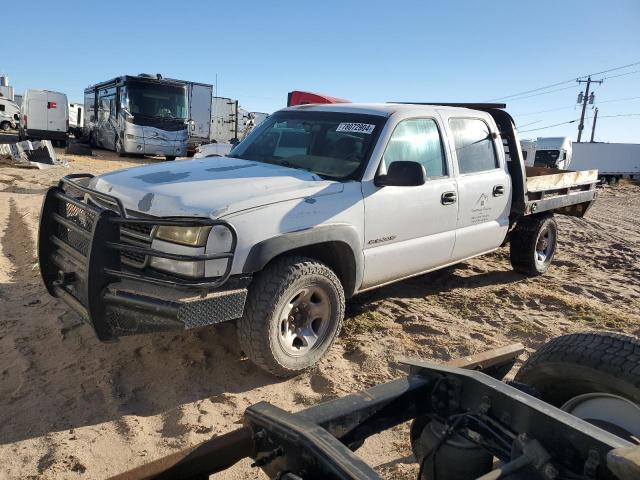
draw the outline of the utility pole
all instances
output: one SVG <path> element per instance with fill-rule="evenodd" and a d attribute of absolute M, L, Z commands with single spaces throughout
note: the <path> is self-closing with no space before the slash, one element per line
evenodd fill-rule
<path fill-rule="evenodd" d="M 592 82 L 602 84 L 604 80 L 592 80 L 590 75 L 587 80 L 583 80 L 577 79 L 576 81 L 579 83 L 586 83 L 585 93 L 582 99 L 582 109 L 578 131 L 577 142 L 579 143 L 581 140 L 582 132 L 584 128 L 584 119 L 586 110 L 587 102 L 591 101 L 593 104 L 593 99 L 590 100 L 590 87 Z"/>
<path fill-rule="evenodd" d="M 591 136 L 590 142 L 593 143 L 594 141 L 594 137 L 597 119 L 598 113 L 598 107 L 597 109 L 596 107 L 594 116 L 593 121 Z"/>

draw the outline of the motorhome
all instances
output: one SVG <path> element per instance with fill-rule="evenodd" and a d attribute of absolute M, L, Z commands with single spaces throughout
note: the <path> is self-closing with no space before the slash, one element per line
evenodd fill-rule
<path fill-rule="evenodd" d="M 85 89 L 84 97 L 85 113 L 83 135 L 92 145 L 116 151 L 119 155 L 140 154 L 164 156 L 169 161 L 186 154 L 188 131 L 187 132 L 189 114 L 187 89 L 184 83 L 173 80 L 165 79 L 160 75 L 141 74 L 136 76 L 125 75 L 93 85 Z"/>
<path fill-rule="evenodd" d="M 82 136 L 82 132 L 84 115 L 84 105 L 77 103 L 69 103 L 69 132 L 73 134 L 75 138 L 79 138 Z"/>
<path fill-rule="evenodd" d="M 535 140 L 522 140 L 521 145 L 526 166 L 544 167 L 562 169 L 568 169 L 571 162 L 572 152 L 572 140 L 568 137 L 539 137 Z"/>
<path fill-rule="evenodd" d="M 4 98 L 0 98 L 0 131 L 6 131 L 12 129 L 16 129 L 19 123 L 19 116 L 20 110 L 17 104 L 10 100 Z"/>
<path fill-rule="evenodd" d="M 19 138 L 24 139 L 51 140 L 62 145 L 66 144 L 68 137 L 69 114 L 67 97 L 64 93 L 45 90 L 28 89 L 24 94 L 20 113 Z"/>

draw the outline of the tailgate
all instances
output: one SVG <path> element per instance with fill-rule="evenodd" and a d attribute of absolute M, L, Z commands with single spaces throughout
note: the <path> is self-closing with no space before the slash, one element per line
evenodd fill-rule
<path fill-rule="evenodd" d="M 572 171 L 541 167 L 526 167 L 526 196 L 525 215 L 547 211 L 553 211 L 557 213 L 581 217 L 585 214 L 595 200 L 596 196 L 596 187 L 598 179 L 598 170 Z"/>

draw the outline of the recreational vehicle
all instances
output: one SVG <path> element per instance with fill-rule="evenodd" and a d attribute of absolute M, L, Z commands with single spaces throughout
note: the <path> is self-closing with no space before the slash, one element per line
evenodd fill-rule
<path fill-rule="evenodd" d="M 183 82 L 165 79 L 160 75 L 141 74 L 137 76 L 122 76 L 88 87 L 84 96 L 85 114 L 83 136 L 87 137 L 92 145 L 116 151 L 121 157 L 130 154 L 142 154 L 164 156 L 168 160 L 173 160 L 178 156 L 185 155 L 187 150 L 188 104 L 187 89 Z"/>
<path fill-rule="evenodd" d="M 19 131 L 19 137 L 22 139 L 51 140 L 65 146 L 68 138 L 68 132 L 69 114 L 67 96 L 63 93 L 45 90 L 39 90 L 29 89 L 24 93 L 21 109 Z"/>

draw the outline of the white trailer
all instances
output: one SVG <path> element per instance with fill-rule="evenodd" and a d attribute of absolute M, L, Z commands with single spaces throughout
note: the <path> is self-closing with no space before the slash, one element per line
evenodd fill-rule
<path fill-rule="evenodd" d="M 79 103 L 69 103 L 69 132 L 73 134 L 76 139 L 82 138 L 82 133 L 84 121 L 84 105 Z"/>
<path fill-rule="evenodd" d="M 242 126 L 240 123 L 238 111 L 238 101 L 230 98 L 222 97 L 213 97 L 212 102 L 211 128 L 210 141 L 213 143 L 236 143 L 240 138 L 242 131 Z"/>
<path fill-rule="evenodd" d="M 610 143 L 585 143 L 573 143 L 573 156 L 571 164 L 571 170 L 592 169 L 598 169 L 600 179 L 614 185 L 622 178 L 640 179 L 640 144 Z"/>

